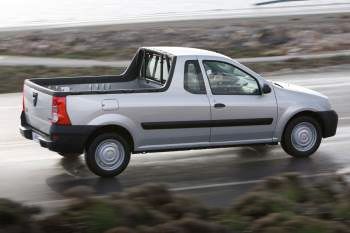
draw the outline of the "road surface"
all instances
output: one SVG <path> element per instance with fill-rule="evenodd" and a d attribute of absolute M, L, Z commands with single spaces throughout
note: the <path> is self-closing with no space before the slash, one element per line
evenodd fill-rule
<path fill-rule="evenodd" d="M 125 67 L 131 62 L 127 60 L 105 61 L 98 60 L 78 59 L 58 58 L 42 57 L 16 56 L 0 55 L 0 66 L 36 66 L 59 67 L 91 67 L 95 66 L 112 67 Z M 245 58 L 239 58 L 237 59 L 239 62 L 248 64 L 248 63 L 271 62 L 279 62 L 286 61 L 292 59 L 321 59 L 334 57 L 339 56 L 350 56 L 350 50 L 341 50 L 343 51 L 328 52 L 309 54 L 299 55 L 301 54 L 278 56 L 259 57 Z"/>
<path fill-rule="evenodd" d="M 19 56 L 14 56 L 0 55 L 0 66 L 36 66 L 59 67 L 74 67 L 72 68 L 100 66 L 107 67 L 123 67 L 128 65 L 130 61 L 102 61 L 98 60 L 78 59 L 59 58 L 41 57 Z M 350 51 L 349 54 L 350 56 Z"/>
<path fill-rule="evenodd" d="M 132 156 L 130 164 L 124 173 L 116 178 L 108 179 L 99 178 L 93 175 L 87 170 L 82 158 L 74 160 L 64 159 L 54 153 L 42 148 L 33 142 L 21 138 L 18 132 L 19 117 L 21 106 L 21 93 L 0 95 L 0 198 L 10 198 L 28 203 L 54 203 L 64 199 L 63 192 L 68 188 L 80 185 L 87 185 L 96 189 L 98 193 L 102 195 L 111 192 L 118 192 L 134 186 L 152 182 L 167 184 L 173 191 L 194 196 L 212 206 L 226 206 L 236 196 L 246 191 L 265 177 L 285 172 L 300 172 L 311 177 L 326 176 L 333 172 L 350 167 L 350 69 L 345 71 L 338 71 L 303 73 L 267 77 L 273 80 L 285 81 L 314 89 L 328 95 L 334 107 L 340 116 L 339 128 L 336 137 L 325 139 L 317 153 L 309 159 L 296 160 L 285 154 L 279 146 L 269 146 L 265 148 L 244 147 L 176 152 L 145 154 Z"/>

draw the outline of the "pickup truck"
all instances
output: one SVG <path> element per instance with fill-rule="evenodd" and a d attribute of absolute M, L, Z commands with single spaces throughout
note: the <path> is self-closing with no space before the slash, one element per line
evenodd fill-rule
<path fill-rule="evenodd" d="M 77 156 L 84 153 L 87 165 L 91 171 L 97 175 L 107 177 L 119 175 L 127 166 L 132 153 L 139 153 L 261 144 L 281 144 L 286 153 L 298 158 L 311 156 L 318 148 L 322 139 L 336 134 L 338 118 L 327 97 L 317 92 L 297 86 L 278 82 L 270 82 L 238 62 L 224 55 L 201 49 L 174 47 L 143 47 L 138 50 L 131 63 L 124 73 L 119 75 L 67 78 L 41 78 L 25 80 L 23 91 L 23 110 L 21 116 L 20 132 L 26 138 L 38 142 L 41 146 L 65 156 Z"/>

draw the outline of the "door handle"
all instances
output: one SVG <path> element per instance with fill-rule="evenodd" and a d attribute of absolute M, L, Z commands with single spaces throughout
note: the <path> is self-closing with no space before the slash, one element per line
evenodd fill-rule
<path fill-rule="evenodd" d="M 222 108 L 226 107 L 226 105 L 222 103 L 217 103 L 213 106 L 216 108 Z"/>

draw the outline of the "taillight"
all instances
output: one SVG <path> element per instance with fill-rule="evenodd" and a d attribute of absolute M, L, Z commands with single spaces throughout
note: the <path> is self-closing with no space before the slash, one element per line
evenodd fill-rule
<path fill-rule="evenodd" d="M 23 85 L 22 99 L 22 111 L 25 112 L 25 108 L 24 95 L 24 87 Z"/>
<path fill-rule="evenodd" d="M 22 95 L 22 112 L 25 112 L 25 108 L 24 97 L 24 92 Z"/>
<path fill-rule="evenodd" d="M 66 97 L 60 97 L 54 96 L 52 100 L 52 118 L 51 120 L 53 124 L 60 125 L 71 125 L 71 124 L 66 108 Z"/>

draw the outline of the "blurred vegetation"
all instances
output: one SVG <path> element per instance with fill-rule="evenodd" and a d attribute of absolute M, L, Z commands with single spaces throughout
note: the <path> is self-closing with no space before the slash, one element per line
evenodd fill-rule
<path fill-rule="evenodd" d="M 348 183 L 341 177 L 301 178 L 298 174 L 291 173 L 268 178 L 248 193 L 236 199 L 228 209 L 215 209 L 206 207 L 194 199 L 170 193 L 164 185 L 149 184 L 122 192 L 113 194 L 105 198 L 97 198 L 90 196 L 92 192 L 89 188 L 74 188 L 66 193 L 74 198 L 66 208 L 52 216 L 41 218 L 33 218 L 39 212 L 37 208 L 29 208 L 7 200 L 0 200 L 0 232 L 15 233 L 86 233 L 209 233 L 234 233 L 238 232 L 267 233 L 345 233 L 350 232 L 350 191 Z"/>
<path fill-rule="evenodd" d="M 328 58 L 310 59 L 303 59 L 295 58 L 291 59 L 281 62 L 267 62 L 255 63 L 247 64 L 248 67 L 259 73 L 265 73 L 279 71 L 284 70 L 288 71 L 303 69 L 321 68 L 326 67 L 340 65 L 346 65 L 350 64 L 350 56 L 335 56 L 333 57 Z"/>
<path fill-rule="evenodd" d="M 318 53 L 328 51 L 350 50 L 350 21 L 347 13 L 328 14 L 297 16 L 271 17 L 232 19 L 219 19 L 197 20 L 116 25 L 107 25 L 84 27 L 61 28 L 0 32 L 0 54 L 51 57 L 107 59 L 111 60 L 120 59 L 124 60 L 131 59 L 137 49 L 142 46 L 180 46 L 202 48 L 216 51 L 235 58 L 244 57 L 272 56 L 279 55 Z"/>
<path fill-rule="evenodd" d="M 121 73 L 126 68 L 115 67 L 117 68 L 107 67 L 102 67 L 80 68 L 66 68 L 56 67 L 34 66 L 0 66 L 0 93 L 21 92 L 23 87 L 23 83 L 25 79 L 32 78 L 39 78 L 62 77 L 74 77 L 79 76 L 102 75 L 116 75 Z"/>

